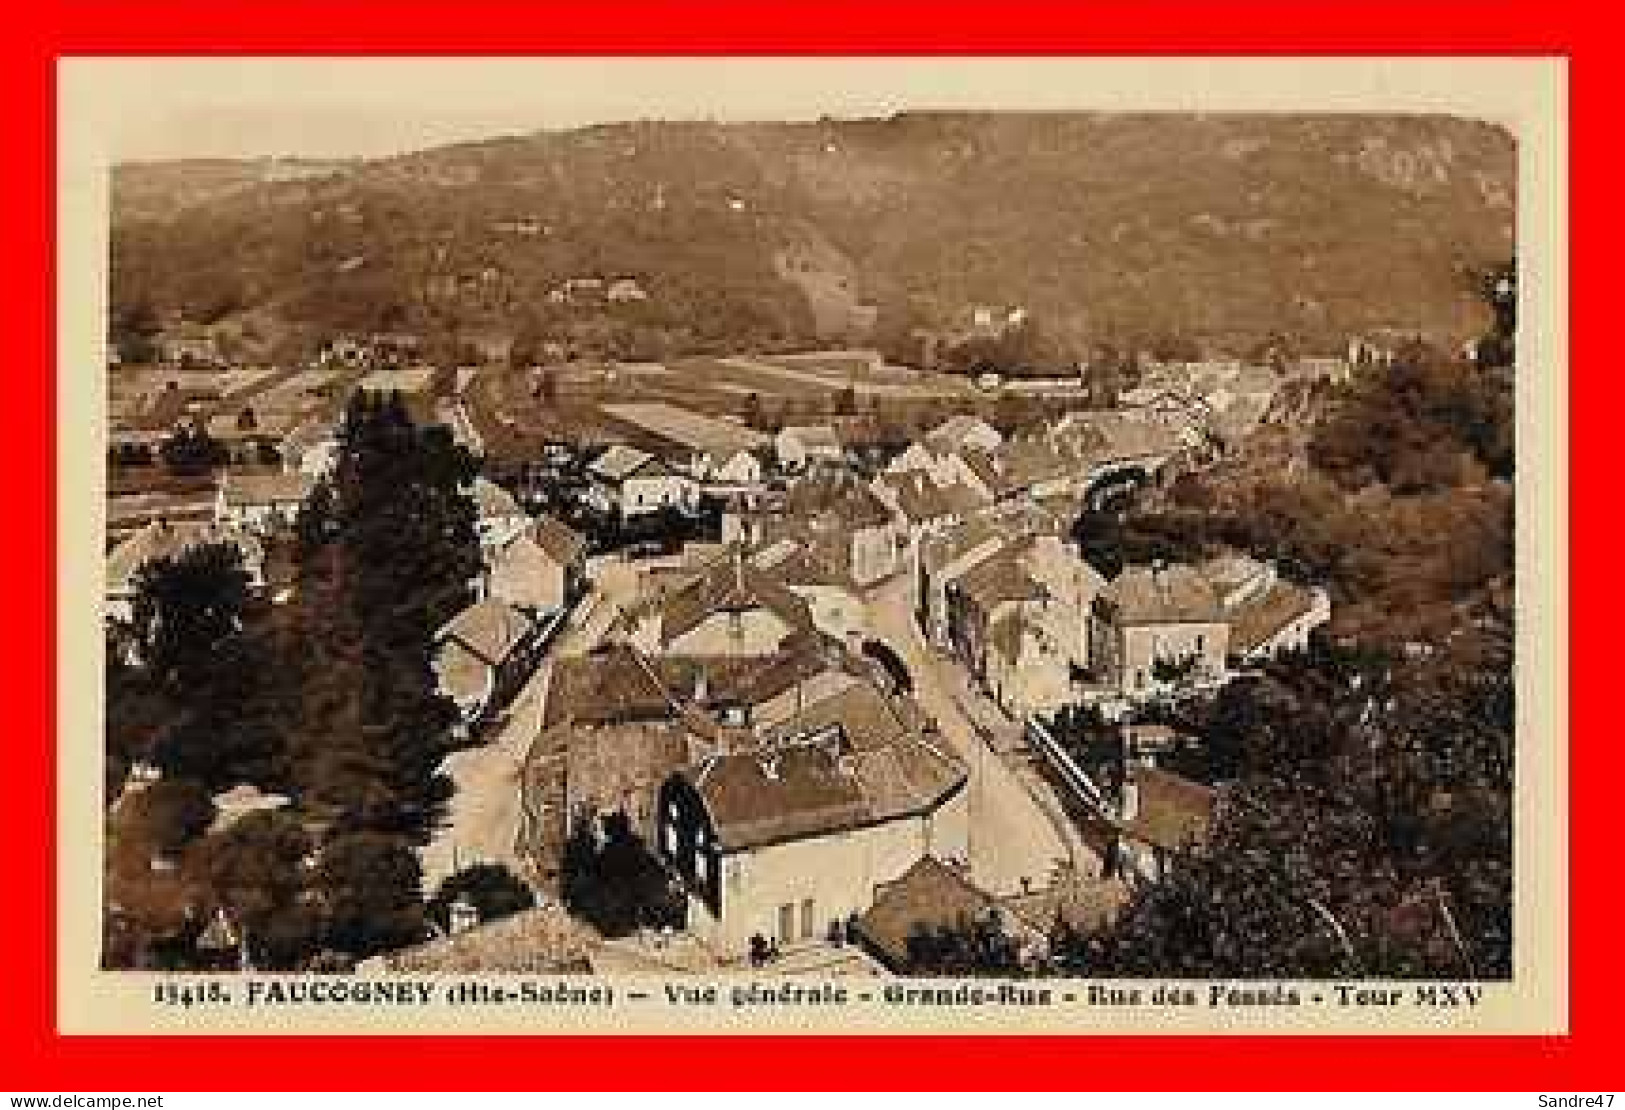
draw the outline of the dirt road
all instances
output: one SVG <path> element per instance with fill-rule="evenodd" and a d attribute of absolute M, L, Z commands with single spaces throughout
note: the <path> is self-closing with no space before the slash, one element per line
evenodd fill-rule
<path fill-rule="evenodd" d="M 1072 850 L 1057 829 L 1053 816 L 1039 805 L 1010 767 L 987 745 L 961 705 L 963 673 L 956 663 L 936 656 L 914 622 L 910 607 L 912 591 L 905 580 L 889 582 L 870 598 L 870 617 L 875 633 L 904 659 L 914 679 L 914 696 L 922 708 L 936 720 L 941 731 L 970 769 L 970 860 L 972 881 L 995 895 L 1019 892 L 1025 877 L 1038 887 L 1047 884 L 1057 864 L 1071 861 Z"/>

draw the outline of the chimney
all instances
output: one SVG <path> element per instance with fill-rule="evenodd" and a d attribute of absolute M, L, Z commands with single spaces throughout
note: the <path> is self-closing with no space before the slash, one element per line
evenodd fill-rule
<path fill-rule="evenodd" d="M 449 920 L 449 933 L 456 934 L 470 929 L 480 924 L 478 908 L 464 896 L 460 896 L 448 906 Z"/>
<path fill-rule="evenodd" d="M 1125 775 L 1121 789 L 1120 818 L 1123 822 L 1131 822 L 1137 818 L 1139 811 L 1139 791 L 1138 784 L 1133 774 L 1129 773 Z"/>

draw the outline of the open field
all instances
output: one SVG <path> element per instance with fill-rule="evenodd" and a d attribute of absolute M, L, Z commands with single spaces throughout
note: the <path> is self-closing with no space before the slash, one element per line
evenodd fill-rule
<path fill-rule="evenodd" d="M 849 388 L 859 395 L 933 399 L 964 396 L 973 387 L 962 378 L 920 372 L 897 366 L 872 365 L 861 358 L 839 358 L 814 356 L 804 360 L 787 358 L 772 360 L 730 358 L 717 360 L 728 369 L 751 376 L 763 385 L 788 383 L 823 392 L 838 392 Z"/>
<path fill-rule="evenodd" d="M 601 410 L 615 420 L 633 425 L 670 442 L 701 452 L 725 453 L 763 448 L 768 445 L 767 437 L 747 426 L 712 418 L 686 408 L 657 402 L 604 405 Z"/>

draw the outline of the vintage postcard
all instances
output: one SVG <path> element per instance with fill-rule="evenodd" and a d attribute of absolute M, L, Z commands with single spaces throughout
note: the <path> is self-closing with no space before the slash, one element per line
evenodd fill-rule
<path fill-rule="evenodd" d="M 60 1021 L 63 1032 L 1560 1033 L 1567 1027 L 1566 433 L 1566 70 L 1542 59 L 102 59 L 60 62 Z"/>

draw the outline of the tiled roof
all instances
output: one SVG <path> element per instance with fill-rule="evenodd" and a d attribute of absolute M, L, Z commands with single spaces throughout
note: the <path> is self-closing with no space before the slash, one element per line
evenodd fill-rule
<path fill-rule="evenodd" d="M 551 567 L 559 565 L 559 560 L 548 554 L 532 535 L 526 531 L 510 541 L 488 559 L 490 595 L 516 606 L 533 609 L 553 606 L 557 597 L 547 586 L 546 576 Z"/>
<path fill-rule="evenodd" d="M 221 486 L 227 505 L 249 505 L 284 504 L 303 501 L 308 495 L 315 481 L 311 476 L 296 472 L 243 473 L 229 470 L 224 473 Z"/>
<path fill-rule="evenodd" d="M 909 963 L 909 938 L 919 930 L 934 930 L 940 927 L 957 928 L 988 913 L 996 905 L 991 897 L 973 885 L 957 870 L 930 856 L 924 856 L 897 880 L 877 886 L 874 904 L 858 919 L 858 931 L 892 968 L 901 968 Z"/>
<path fill-rule="evenodd" d="M 523 509 L 509 491 L 484 476 L 479 476 L 474 479 L 472 493 L 478 515 L 482 519 L 490 519 L 525 515 Z"/>
<path fill-rule="evenodd" d="M 835 429 L 828 425 L 817 425 L 813 426 L 791 426 L 783 428 L 781 434 L 795 439 L 801 443 L 804 448 L 817 448 L 835 450 L 840 450 L 842 446 L 841 440 Z"/>
<path fill-rule="evenodd" d="M 696 627 L 715 613 L 760 609 L 771 610 L 793 628 L 812 628 L 812 617 L 806 603 L 773 577 L 750 563 L 741 547 L 735 545 L 697 575 L 674 588 L 659 601 L 661 639 L 667 644 Z"/>
<path fill-rule="evenodd" d="M 624 481 L 645 466 L 655 462 L 654 457 L 647 452 L 624 444 L 616 444 L 611 446 L 591 464 L 590 469 L 593 474 L 614 482 Z"/>
<path fill-rule="evenodd" d="M 967 516 L 986 506 L 988 502 L 985 497 L 965 483 L 957 481 L 945 487 L 939 487 L 939 494 L 943 500 L 944 506 L 950 515 Z"/>
<path fill-rule="evenodd" d="M 1205 846 L 1210 836 L 1218 795 L 1215 788 L 1189 780 L 1165 770 L 1136 764 L 1129 772 L 1138 789 L 1138 811 L 1133 819 L 1124 823 L 1124 830 L 1130 836 L 1159 848 L 1172 851 Z"/>
<path fill-rule="evenodd" d="M 576 657 L 562 657 L 555 661 L 545 709 L 548 724 L 572 720 L 587 723 L 610 723 L 628 720 L 665 718 L 674 715 L 671 692 L 647 668 L 639 663 L 631 649 L 617 645 L 599 653 Z"/>
<path fill-rule="evenodd" d="M 708 671 L 711 702 L 754 706 L 770 700 L 800 685 L 808 689 L 823 688 L 822 676 L 842 673 L 838 663 L 827 657 L 821 640 L 809 634 L 795 637 L 787 642 L 779 652 L 764 659 L 741 658 L 735 667 Z"/>
<path fill-rule="evenodd" d="M 1151 457 L 1169 454 L 1180 450 L 1181 444 L 1178 432 L 1162 423 L 1130 419 L 1115 413 L 1104 416 L 1093 425 L 1103 437 L 1105 442 L 1091 453 L 1097 461 Z"/>
<path fill-rule="evenodd" d="M 440 630 L 438 638 L 443 641 L 455 641 L 493 667 L 503 661 L 534 629 L 534 622 L 523 613 L 500 601 L 487 598 L 466 608 Z"/>
<path fill-rule="evenodd" d="M 1027 570 L 1021 561 L 1025 543 L 1006 548 L 967 571 L 958 578 L 960 589 L 985 613 L 1003 603 L 1042 600 L 1045 596 L 1045 589 Z"/>
<path fill-rule="evenodd" d="M 1081 934 L 1097 933 L 1110 926 L 1130 900 L 1131 890 L 1122 879 L 1115 877 L 1093 879 L 1063 877 L 1047 888 L 1000 899 L 998 903 L 1031 928 L 1049 934 L 1059 923 Z"/>
<path fill-rule="evenodd" d="M 786 513 L 808 521 L 833 518 L 838 524 L 851 528 L 883 527 L 891 523 L 891 513 L 869 487 L 845 474 L 834 474 L 805 479 L 792 486 L 786 500 Z"/>
<path fill-rule="evenodd" d="M 965 505 L 979 506 L 980 502 L 967 488 L 958 483 L 948 487 L 940 487 L 923 471 L 883 473 L 875 480 L 893 493 L 900 513 L 912 523 L 921 524 L 957 515 L 966 511 Z"/>
<path fill-rule="evenodd" d="M 536 542 L 559 565 L 568 566 L 580 559 L 586 548 L 585 538 L 551 515 L 543 515 L 536 523 L 534 530 Z"/>
<path fill-rule="evenodd" d="M 869 684 L 859 681 L 811 705 L 764 735 L 760 751 L 736 751 L 718 755 L 685 772 L 705 800 L 722 845 L 729 850 L 832 832 L 928 811 L 960 786 L 967 775 L 962 765 L 919 733 L 918 722 Z"/>
<path fill-rule="evenodd" d="M 565 780 L 572 811 L 594 797 L 599 806 L 618 805 L 629 793 L 652 788 L 694 758 L 692 734 L 680 720 L 629 722 L 599 727 L 577 726 L 565 730 Z"/>
<path fill-rule="evenodd" d="M 1231 628 L 1230 641 L 1232 650 L 1243 654 L 1265 643 L 1293 621 L 1310 612 L 1316 602 L 1313 593 L 1307 589 L 1278 579 L 1265 591 L 1240 603 L 1229 611 Z"/>
<path fill-rule="evenodd" d="M 1022 489 L 1041 483 L 1083 476 L 1085 464 L 1079 454 L 1065 449 L 1058 443 L 1043 437 L 1036 437 L 1007 444 L 1002 456 L 1001 482 L 1006 489 Z"/>
<path fill-rule="evenodd" d="M 1126 566 L 1101 594 L 1116 607 L 1118 624 L 1181 623 L 1221 622 L 1224 618 L 1218 598 L 1209 582 L 1194 568 L 1181 564 L 1159 568 L 1140 566 Z"/>
<path fill-rule="evenodd" d="M 968 445 L 971 436 L 980 433 L 991 433 L 995 443 L 1000 439 L 998 432 L 979 418 L 966 414 L 956 414 L 926 433 L 922 440 L 936 453 L 941 454 L 960 450 Z"/>
<path fill-rule="evenodd" d="M 837 726 L 841 728 L 853 751 L 879 751 L 904 736 L 908 726 L 892 708 L 887 698 L 871 685 L 861 683 L 816 702 L 770 732 L 767 739 L 777 742 L 788 742 Z"/>
<path fill-rule="evenodd" d="M 870 810 L 855 778 L 843 770 L 824 748 L 806 744 L 789 746 L 763 759 L 751 753 L 729 753 L 712 757 L 686 772 L 704 799 L 723 850 L 734 850 L 819 835 L 860 826 L 870 821 Z"/>
<path fill-rule="evenodd" d="M 787 536 L 752 554 L 751 561 L 788 587 L 830 587 L 852 589 L 853 585 L 840 562 L 827 558 L 826 545 L 815 544 L 811 541 Z"/>
<path fill-rule="evenodd" d="M 388 952 L 376 958 L 383 970 L 400 973 L 435 974 L 507 973 L 516 974 L 556 974 L 586 971 L 588 954 L 601 943 L 601 938 L 558 906 L 550 905 L 530 909 L 411 947 Z"/>
<path fill-rule="evenodd" d="M 602 405 L 601 410 L 611 418 L 631 424 L 672 444 L 695 452 L 731 454 L 736 451 L 757 449 L 770 445 L 768 437 L 746 425 L 716 418 L 663 402 L 634 402 Z"/>

